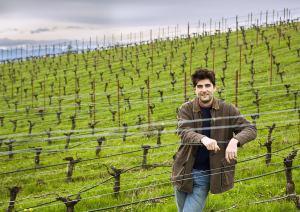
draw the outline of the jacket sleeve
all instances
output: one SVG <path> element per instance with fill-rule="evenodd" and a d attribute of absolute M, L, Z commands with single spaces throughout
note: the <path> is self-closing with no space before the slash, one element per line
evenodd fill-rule
<path fill-rule="evenodd" d="M 197 133 L 195 128 L 193 127 L 195 126 L 193 118 L 193 112 L 191 107 L 190 109 L 189 103 L 184 103 L 186 104 L 182 105 L 178 112 L 177 116 L 178 124 L 177 129 L 177 133 L 180 137 L 183 144 L 191 144 L 204 145 L 201 143 L 201 139 L 206 136 L 199 133 Z"/>
<path fill-rule="evenodd" d="M 235 134 L 233 137 L 239 141 L 239 145 L 240 147 L 244 145 L 246 143 L 250 141 L 255 139 L 257 135 L 257 130 L 255 126 L 255 125 L 252 124 L 241 115 L 239 111 L 235 106 L 231 105 L 230 109 L 231 123 L 232 121 L 231 125 L 233 126 L 233 130 Z"/>

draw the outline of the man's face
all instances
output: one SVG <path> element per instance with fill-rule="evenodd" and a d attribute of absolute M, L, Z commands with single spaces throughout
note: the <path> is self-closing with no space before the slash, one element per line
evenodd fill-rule
<path fill-rule="evenodd" d="M 214 85 L 213 85 L 209 79 L 198 80 L 196 87 L 195 85 L 195 93 L 200 100 L 201 102 L 205 104 L 210 102 L 212 100 L 213 96 L 213 95 L 215 91 L 216 90 Z"/>

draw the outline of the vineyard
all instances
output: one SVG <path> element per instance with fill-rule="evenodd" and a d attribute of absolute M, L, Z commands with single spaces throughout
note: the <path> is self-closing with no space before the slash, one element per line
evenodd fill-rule
<path fill-rule="evenodd" d="M 119 211 L 176 211 L 170 176 L 173 157 L 181 143 L 176 133 L 176 113 L 181 104 L 194 98 L 194 94 L 189 77 L 196 67 L 205 67 L 215 71 L 217 82 L 216 97 L 236 105 L 249 121 L 256 124 L 258 131 L 257 139 L 239 150 L 234 189 L 222 194 L 209 196 L 205 210 L 210 211 L 295 211 L 300 208 L 300 167 L 298 150 L 300 141 L 300 23 L 297 19 L 265 25 L 253 25 L 249 28 L 239 27 L 233 31 L 209 33 L 190 33 L 170 39 L 151 39 L 146 42 L 134 43 L 123 46 L 118 45 L 108 48 L 98 48 L 85 51 L 70 51 L 65 54 L 31 57 L 24 60 L 8 60 L 0 63 L 0 207 L 2 211 Z"/>

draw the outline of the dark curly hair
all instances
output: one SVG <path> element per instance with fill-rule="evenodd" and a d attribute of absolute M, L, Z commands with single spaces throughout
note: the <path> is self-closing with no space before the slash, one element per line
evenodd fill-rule
<path fill-rule="evenodd" d="M 208 79 L 209 79 L 214 86 L 215 86 L 215 73 L 212 71 L 207 69 L 201 68 L 197 68 L 193 74 L 192 75 L 192 82 L 194 87 L 196 86 L 199 80 Z"/>

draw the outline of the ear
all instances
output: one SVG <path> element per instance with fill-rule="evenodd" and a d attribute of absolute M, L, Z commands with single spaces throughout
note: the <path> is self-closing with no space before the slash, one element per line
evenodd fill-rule
<path fill-rule="evenodd" d="M 217 90 L 217 86 L 213 86 L 213 91 L 215 92 Z"/>

